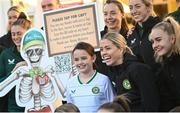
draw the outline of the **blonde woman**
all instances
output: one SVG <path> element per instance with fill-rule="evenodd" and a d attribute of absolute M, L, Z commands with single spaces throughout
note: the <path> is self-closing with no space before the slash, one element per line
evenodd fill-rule
<path fill-rule="evenodd" d="M 159 66 L 155 63 L 153 55 L 153 50 L 151 46 L 151 42 L 148 39 L 148 37 L 150 33 L 153 26 L 159 22 L 160 22 L 160 20 L 159 18 L 154 16 L 155 14 L 154 15 L 152 0 L 129 0 L 129 3 L 130 13 L 132 16 L 132 17 L 136 22 L 136 24 L 132 33 L 127 39 L 128 39 L 128 44 L 131 48 L 134 54 L 137 56 L 138 60 L 139 60 L 144 63 L 149 65 L 155 73 L 157 71 L 158 67 Z"/>
<path fill-rule="evenodd" d="M 12 25 L 11 30 L 12 40 L 14 44 L 15 45 L 2 51 L 2 53 L 0 55 L 0 82 L 2 82 L 11 75 L 11 72 L 17 63 L 23 61 L 23 59 L 20 54 L 20 43 L 24 33 L 31 27 L 31 22 L 28 20 L 24 18 L 18 18 Z M 15 88 L 13 88 L 8 94 L 8 112 L 23 112 L 24 110 L 25 109 L 20 107 L 16 104 L 15 97 Z M 2 102 L 1 105 L 3 104 Z"/>
<path fill-rule="evenodd" d="M 152 46 L 155 52 L 154 57 L 155 55 L 156 62 L 158 62 L 162 64 L 162 66 L 160 71 L 158 74 L 159 79 L 158 80 L 158 85 L 160 93 L 160 111 L 168 111 L 173 108 L 179 105 L 180 105 L 180 75 L 179 77 L 180 71 L 179 72 L 180 62 L 180 27 L 178 23 L 171 17 L 167 17 L 160 23 L 154 26 L 152 30 L 149 38 L 152 43 Z"/>
<path fill-rule="evenodd" d="M 0 38 L 0 49 L 8 48 L 14 45 L 14 44 L 11 37 L 11 30 L 12 24 L 19 18 L 17 17 L 24 18 L 26 16 L 25 13 L 24 13 L 22 8 L 18 6 L 14 6 L 10 7 L 7 13 L 8 17 L 8 20 L 7 33 Z"/>
<path fill-rule="evenodd" d="M 2 52 L 4 48 L 8 48 L 13 45 L 14 45 L 13 41 L 12 41 L 10 29 L 13 23 L 16 21 L 20 14 L 21 11 L 22 13 L 22 9 L 20 7 L 16 6 L 11 6 L 13 7 L 10 7 L 7 13 L 8 17 L 8 20 L 7 33 L 1 37 L 0 38 L 0 53 Z M 4 103 L 0 105 L 0 112 L 4 112 L 8 110 L 7 109 L 8 104 L 7 106 L 8 102 L 7 104 L 8 95 L 7 95 L 3 97 L 0 97 L 0 103 Z"/>
<path fill-rule="evenodd" d="M 111 32 L 115 32 L 119 33 L 125 37 L 126 37 L 128 30 L 128 26 L 125 18 L 125 14 L 123 6 L 121 2 L 117 0 L 106 0 L 106 1 L 103 8 L 104 19 L 105 25 L 104 30 L 103 30 L 99 33 L 101 33 L 101 39 L 106 33 Z M 97 53 L 96 51 L 97 60 L 96 58 L 97 69 L 99 72 L 104 74 L 107 75 L 107 67 L 102 61 L 99 50 Z"/>
<path fill-rule="evenodd" d="M 159 103 L 158 96 L 157 88 L 156 88 L 154 75 L 149 66 L 145 64 L 141 63 L 139 63 L 137 59 L 133 54 L 131 50 L 127 45 L 125 40 L 123 36 L 117 33 L 107 33 L 100 42 L 100 46 L 101 56 L 104 62 L 109 67 L 108 71 L 108 75 L 112 78 L 111 80 L 118 95 L 122 95 L 121 94 L 125 96 L 131 101 L 130 105 L 131 111 L 157 111 Z"/>

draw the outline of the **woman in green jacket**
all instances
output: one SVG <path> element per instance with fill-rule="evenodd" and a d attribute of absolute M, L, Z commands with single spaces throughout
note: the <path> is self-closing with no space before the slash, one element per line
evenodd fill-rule
<path fill-rule="evenodd" d="M 15 45 L 9 48 L 4 50 L 0 55 L 0 82 L 4 81 L 11 73 L 11 72 L 15 66 L 18 62 L 23 61 L 23 59 L 20 54 L 20 48 L 21 40 L 23 35 L 31 26 L 31 22 L 25 18 L 20 18 L 12 24 L 11 31 L 12 41 L 13 41 Z M 23 112 L 24 110 L 25 109 L 20 107 L 16 104 L 15 97 L 15 88 L 14 88 L 9 92 L 8 103 L 8 112 Z"/>

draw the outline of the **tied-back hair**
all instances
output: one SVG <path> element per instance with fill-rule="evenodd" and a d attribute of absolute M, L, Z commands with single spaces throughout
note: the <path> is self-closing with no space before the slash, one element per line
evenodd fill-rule
<path fill-rule="evenodd" d="M 27 15 L 26 14 L 22 12 L 21 14 L 20 12 L 20 16 L 18 18 L 12 25 L 13 26 L 19 25 L 20 26 L 23 28 L 29 30 L 27 29 L 31 28 L 31 24 L 32 24 L 30 20 L 29 20 Z"/>
<path fill-rule="evenodd" d="M 113 101 L 114 102 L 109 102 L 102 105 L 98 108 L 98 110 L 105 109 L 109 111 L 107 112 L 130 112 L 131 111 L 129 106 L 130 100 L 124 96 L 122 95 L 120 95 L 116 97 L 115 98 Z"/>
<path fill-rule="evenodd" d="M 156 12 L 155 14 L 153 6 L 153 1 L 151 0 L 142 0 L 142 2 L 147 6 L 145 7 L 149 7 L 151 10 L 150 14 L 152 15 L 150 16 L 156 16 Z"/>
<path fill-rule="evenodd" d="M 155 28 L 160 29 L 163 31 L 168 33 L 167 34 L 170 36 L 174 36 L 175 38 L 175 44 L 171 46 L 173 46 L 170 53 L 175 54 L 176 54 L 180 55 L 180 26 L 176 20 L 172 17 L 168 16 L 170 17 L 167 17 L 161 22 L 155 25 L 152 29 L 157 29 Z M 156 62 L 162 62 L 163 60 L 163 55 L 162 57 L 158 56 L 156 54 L 154 55 L 155 57 Z"/>
<path fill-rule="evenodd" d="M 123 107 L 125 112 L 130 112 L 130 108 L 129 103 L 131 103 L 131 102 L 128 98 L 123 95 L 118 95 L 120 96 L 115 97 L 113 101 L 114 102 L 118 103 L 119 104 Z"/>
<path fill-rule="evenodd" d="M 105 4 L 109 4 L 112 3 L 116 5 L 117 5 L 118 8 L 123 15 L 125 14 L 124 9 L 122 3 L 117 0 L 107 0 Z M 125 31 L 122 32 L 124 32 L 128 31 L 128 26 L 127 21 L 124 15 L 122 18 L 121 27 L 121 29 Z"/>
<path fill-rule="evenodd" d="M 86 51 L 91 57 L 94 57 L 95 53 L 94 48 L 91 44 L 84 42 L 79 42 L 74 48 L 72 52 L 73 54 L 74 52 L 74 51 L 78 49 Z M 95 68 L 97 67 L 95 63 L 93 63 L 93 69 L 97 69 Z"/>
<path fill-rule="evenodd" d="M 102 40 L 105 39 L 106 39 L 112 42 L 117 48 L 121 49 L 121 47 L 124 51 L 124 53 L 128 53 L 132 55 L 134 55 L 131 49 L 129 48 L 125 39 L 121 34 L 114 32 L 108 32 L 110 33 L 106 33 L 103 37 Z"/>
<path fill-rule="evenodd" d="M 59 112 L 63 113 L 62 112 L 64 113 L 66 112 L 79 113 L 80 112 L 79 108 L 75 105 L 71 103 L 67 103 L 65 104 L 64 104 L 60 106 L 57 108 L 56 108 L 55 112 L 58 113 L 56 112 L 61 113 Z"/>

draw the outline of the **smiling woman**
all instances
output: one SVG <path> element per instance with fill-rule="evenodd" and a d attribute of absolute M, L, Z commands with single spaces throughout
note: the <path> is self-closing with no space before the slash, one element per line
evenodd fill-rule
<path fill-rule="evenodd" d="M 132 50 L 133 52 L 141 62 L 142 62 L 149 65 L 155 73 L 158 69 L 159 65 L 157 63 L 156 64 L 153 56 L 154 54 L 151 44 L 151 43 L 148 39 L 150 32 L 153 26 L 159 22 L 160 22 L 160 18 L 155 16 L 154 17 L 153 8 L 152 0 L 129 0 L 129 3 L 130 13 L 133 18 L 136 22 L 136 24 L 132 31 L 132 32 L 128 37 L 127 39 L 128 45 Z"/>
<path fill-rule="evenodd" d="M 19 19 L 15 22 L 13 24 L 11 28 L 12 39 L 14 43 L 15 44 L 18 51 L 20 51 L 20 47 L 21 41 L 23 35 L 31 26 L 31 22 L 30 21 L 26 19 L 20 19 L 22 18 Z"/>
<path fill-rule="evenodd" d="M 180 71 L 179 72 L 180 62 L 180 33 L 179 31 L 180 27 L 178 23 L 171 17 L 167 17 L 161 22 L 154 26 L 152 30 L 149 38 L 152 43 L 153 48 L 155 52 L 155 55 L 156 61 L 162 64 L 162 66 L 159 73 L 158 74 L 158 85 L 160 96 L 160 111 L 168 111 L 173 108 L 179 105 L 180 103 L 179 94 L 180 96 L 180 79 L 179 75 Z"/>
<path fill-rule="evenodd" d="M 155 57 L 157 62 L 161 62 L 160 63 L 164 61 L 164 58 L 171 56 L 173 54 L 180 54 L 180 41 L 179 37 L 180 35 L 179 30 L 180 28 L 177 22 L 172 18 L 168 17 L 163 22 L 159 23 L 153 27 L 153 28 L 149 37 L 150 41 L 152 42 L 152 46 L 155 52 Z"/>
<path fill-rule="evenodd" d="M 8 78 L 11 73 L 11 72 L 17 63 L 23 61 L 23 60 L 20 54 L 20 43 L 23 35 L 31 26 L 31 22 L 25 18 L 18 18 L 12 25 L 11 29 L 12 39 L 15 45 L 9 48 L 4 50 L 0 55 L 0 82 L 2 82 L 7 78 Z M 24 110 L 25 109 L 20 107 L 16 104 L 15 97 L 15 89 L 12 89 L 10 93 L 9 92 L 8 108 L 8 112 L 23 112 Z"/>
<path fill-rule="evenodd" d="M 124 36 L 125 37 L 126 37 L 128 30 L 128 26 L 125 18 L 125 14 L 124 9 L 122 3 L 117 0 L 106 0 L 106 1 L 103 8 L 103 12 L 105 25 L 104 30 L 103 30 L 99 33 L 101 33 L 101 40 L 105 34 L 109 32 L 116 32 Z M 100 55 L 100 54 L 99 50 L 96 54 L 97 56 L 96 62 L 97 66 L 97 69 L 99 72 L 104 74 L 107 75 L 107 72 L 106 65 L 104 64 Z"/>
<path fill-rule="evenodd" d="M 101 36 L 102 38 L 104 34 L 111 31 L 118 32 L 124 36 L 126 36 L 126 34 L 128 30 L 127 22 L 126 22 L 124 9 L 122 3 L 116 0 L 107 0 L 105 4 L 104 5 L 103 11 L 104 15 L 104 17 L 105 27 L 103 31 L 101 31 Z"/>
<path fill-rule="evenodd" d="M 105 62 L 108 67 L 108 74 L 111 80 L 118 95 L 123 95 L 129 99 L 130 101 L 130 105 L 131 111 L 135 112 L 140 111 L 156 111 L 158 110 L 159 100 L 158 96 L 157 87 L 155 83 L 155 78 L 154 74 L 151 70 L 150 67 L 144 64 L 139 62 L 135 56 L 133 54 L 131 50 L 127 45 L 125 40 L 123 36 L 117 33 L 113 32 L 110 32 L 105 35 L 104 36 L 100 42 L 100 50 L 103 61 Z"/>

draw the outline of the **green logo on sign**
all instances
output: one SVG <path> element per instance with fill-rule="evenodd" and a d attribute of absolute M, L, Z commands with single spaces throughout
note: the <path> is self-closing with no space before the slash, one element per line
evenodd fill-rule
<path fill-rule="evenodd" d="M 129 90 L 130 88 L 131 90 L 131 85 L 128 79 L 125 79 L 123 82 L 123 86 L 124 88 Z"/>

